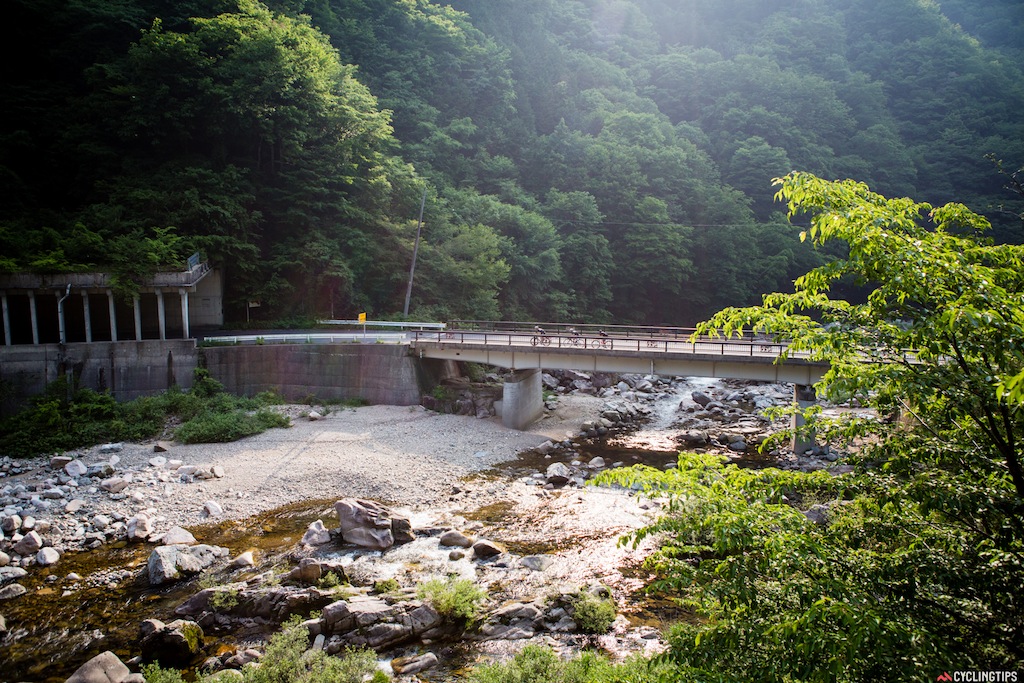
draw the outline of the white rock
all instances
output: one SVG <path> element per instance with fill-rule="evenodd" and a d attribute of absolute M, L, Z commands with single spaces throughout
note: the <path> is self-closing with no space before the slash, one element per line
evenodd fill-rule
<path fill-rule="evenodd" d="M 221 466 L 217 465 L 212 467 L 211 471 L 215 478 L 223 478 L 225 475 L 225 469 Z"/>
<path fill-rule="evenodd" d="M 55 548 L 49 547 L 41 548 L 36 555 L 36 564 L 43 566 L 47 566 L 55 564 L 60 558 L 60 553 Z"/>
<path fill-rule="evenodd" d="M 320 420 L 323 416 L 319 412 L 311 410 L 308 414 L 308 420 L 313 421 Z"/>
<path fill-rule="evenodd" d="M 255 562 L 253 554 L 253 551 L 245 551 L 231 561 L 231 566 L 242 567 L 250 567 L 255 566 Z"/>
<path fill-rule="evenodd" d="M 204 504 L 203 511 L 206 515 L 211 516 L 217 516 L 223 514 L 223 509 L 220 504 L 213 500 L 209 500 Z"/>
<path fill-rule="evenodd" d="M 79 478 L 85 475 L 88 469 L 84 463 L 80 460 L 73 460 L 65 465 L 64 470 L 68 475 L 75 478 Z"/>
<path fill-rule="evenodd" d="M 179 459 L 169 459 L 167 463 L 168 468 L 172 470 L 177 470 L 183 465 L 183 461 Z"/>
<path fill-rule="evenodd" d="M 180 544 L 191 545 L 197 542 L 193 534 L 179 526 L 174 526 L 163 535 L 161 542 L 166 545 L 173 545 Z"/>
<path fill-rule="evenodd" d="M 158 468 L 164 467 L 167 463 L 167 459 L 162 456 L 157 456 L 150 458 L 149 463 L 152 466 Z"/>
<path fill-rule="evenodd" d="M 302 544 L 309 545 L 323 545 L 330 542 L 330 534 L 323 521 L 318 519 L 310 524 L 302 539 Z"/>

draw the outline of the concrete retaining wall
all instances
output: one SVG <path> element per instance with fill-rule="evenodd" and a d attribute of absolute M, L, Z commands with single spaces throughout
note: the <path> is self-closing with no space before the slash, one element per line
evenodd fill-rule
<path fill-rule="evenodd" d="M 291 401 L 313 396 L 323 399 L 363 399 L 373 404 L 414 405 L 444 378 L 458 374 L 454 362 L 412 358 L 406 345 L 269 345 L 196 348 L 193 340 L 155 341 L 67 344 L 63 349 L 57 344 L 0 347 L 0 412 L 8 415 L 24 405 L 29 398 L 43 392 L 47 384 L 70 371 L 80 385 L 100 391 L 109 389 L 121 401 L 162 393 L 175 383 L 184 389 L 191 387 L 194 368 L 203 364 L 232 394 L 249 395 L 272 389 Z"/>
<path fill-rule="evenodd" d="M 409 355 L 408 347 L 395 345 L 317 345 L 272 345 L 204 348 L 205 364 L 212 377 L 223 383 L 230 393 L 249 395 L 268 390 L 275 391 L 288 400 L 299 401 L 311 396 L 323 399 L 363 399 L 372 404 L 403 405 L 417 405 L 432 373 L 440 372 L 430 367 L 420 367 L 421 361 Z"/>
<path fill-rule="evenodd" d="M 72 375 L 79 386 L 100 391 L 109 390 L 116 399 L 122 401 L 161 393 L 174 384 L 186 389 L 191 387 L 193 371 L 200 357 L 193 340 L 169 341 L 96 342 L 67 344 L 17 345 L 0 348 L 0 411 L 9 414 L 25 404 L 28 398 L 42 393 L 47 385 L 62 376 Z"/>

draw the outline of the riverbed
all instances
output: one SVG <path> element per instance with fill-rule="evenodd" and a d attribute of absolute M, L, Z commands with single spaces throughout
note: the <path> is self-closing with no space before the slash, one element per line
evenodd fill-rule
<path fill-rule="evenodd" d="M 689 380 L 668 384 L 659 391 L 630 398 L 649 407 L 649 421 L 641 428 L 579 439 L 579 423 L 598 412 L 605 401 L 593 396 L 566 396 L 532 432 L 510 432 L 492 420 L 425 414 L 419 409 L 359 408 L 312 422 L 297 416 L 296 427 L 233 444 L 172 450 L 171 455 L 220 463 L 245 475 L 180 486 L 186 495 L 162 501 L 163 524 L 186 524 L 200 542 L 227 547 L 233 557 L 251 549 L 259 560 L 249 573 L 288 568 L 295 547 L 309 523 L 317 519 L 333 524 L 333 500 L 350 494 L 384 501 L 410 517 L 420 529 L 454 528 L 502 544 L 510 558 L 544 556 L 544 571 L 522 571 L 514 561 L 483 566 L 466 563 L 456 568 L 488 588 L 490 605 L 527 599 L 547 591 L 599 582 L 612 590 L 620 615 L 611 633 L 598 638 L 567 637 L 546 643 L 562 648 L 597 647 L 614 656 L 660 648 L 657 632 L 672 620 L 685 617 L 675 606 L 654 601 L 643 590 L 647 577 L 641 563 L 649 548 L 620 545 L 619 537 L 651 520 L 659 503 L 624 491 L 586 487 L 544 488 L 538 475 L 553 461 L 566 459 L 578 468 L 598 457 L 610 465 L 648 464 L 659 468 L 671 465 L 678 450 L 679 415 L 694 390 L 725 396 L 731 389 L 711 380 Z M 144 618 L 172 619 L 173 608 L 216 574 L 155 589 L 149 586 L 144 573 L 151 545 L 117 543 L 88 552 L 66 552 L 56 567 L 36 568 L 21 582 L 30 592 L 0 606 L 9 630 L 0 647 L 5 662 L 4 680 L 63 680 L 90 656 L 110 648 L 126 662 L 134 656 L 139 626 Z M 524 642 L 490 642 L 446 645 L 447 660 L 419 677 L 433 681 L 458 680 L 461 667 L 510 653 Z M 390 572 L 405 585 L 418 581 L 431 568 L 450 571 L 447 556 L 397 554 L 368 560 L 381 578 Z M 201 520 L 200 501 L 212 495 L 229 502 L 222 518 Z M 244 635 L 209 644 L 211 650 L 248 646 Z M 125 454 L 129 464 L 151 454 L 152 447 L 141 443 Z M 338 553 L 363 562 L 360 554 L 340 548 Z M 385 434 L 399 435 L 401 446 L 387 440 Z M 547 441 L 559 445 L 553 452 L 541 447 Z M 245 574 L 219 577 L 225 581 L 243 579 Z"/>

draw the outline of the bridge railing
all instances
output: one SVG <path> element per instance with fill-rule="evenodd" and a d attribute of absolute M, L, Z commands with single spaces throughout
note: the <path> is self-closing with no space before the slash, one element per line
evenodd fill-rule
<path fill-rule="evenodd" d="M 787 350 L 787 346 L 781 343 L 751 338 L 745 339 L 721 339 L 701 338 L 691 341 L 692 331 L 685 337 L 671 333 L 660 336 L 621 336 L 608 333 L 594 335 L 581 333 L 542 334 L 526 330 L 506 331 L 490 331 L 471 329 L 450 329 L 445 331 L 419 331 L 409 333 L 412 343 L 424 342 L 446 344 L 527 347 L 540 351 L 548 349 L 573 350 L 612 354 L 626 352 L 677 353 L 778 358 Z M 805 353 L 790 353 L 791 358 L 807 357 Z"/>
<path fill-rule="evenodd" d="M 365 333 L 360 332 L 340 333 L 304 333 L 204 336 L 199 342 L 200 346 L 258 345 L 271 344 L 403 344 L 408 342 L 407 333 L 370 331 Z"/>

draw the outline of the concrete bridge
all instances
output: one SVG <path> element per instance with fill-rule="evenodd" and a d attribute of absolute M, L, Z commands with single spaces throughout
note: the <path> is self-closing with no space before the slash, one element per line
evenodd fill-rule
<path fill-rule="evenodd" d="M 809 360 L 799 353 L 783 359 L 785 345 L 752 337 L 729 339 L 692 338 L 693 329 L 619 327 L 602 329 L 591 326 L 517 326 L 514 322 L 487 329 L 453 329 L 409 332 L 409 346 L 418 357 L 483 363 L 515 370 L 503 393 L 502 418 L 506 426 L 521 430 L 538 418 L 543 409 L 540 369 L 565 369 L 590 372 L 635 373 L 674 376 L 694 376 L 794 383 L 794 401 L 805 408 L 815 401 L 813 386 L 829 368 L 828 364 Z M 800 448 L 803 442 L 796 442 L 793 447 Z"/>

